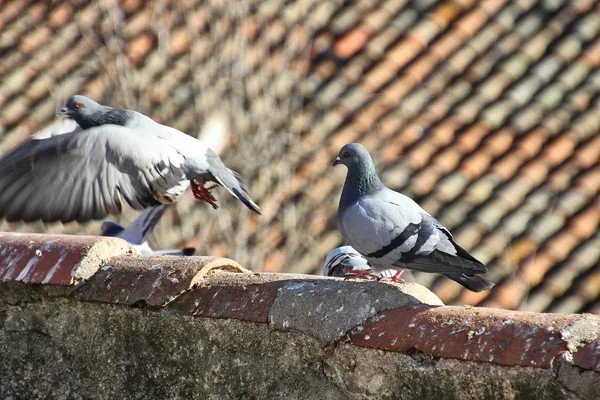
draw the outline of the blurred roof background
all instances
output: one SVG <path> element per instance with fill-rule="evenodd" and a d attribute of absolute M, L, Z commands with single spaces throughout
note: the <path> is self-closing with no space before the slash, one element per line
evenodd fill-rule
<path fill-rule="evenodd" d="M 251 193 L 263 209 L 263 217 L 253 216 L 223 191 L 216 190 L 221 207 L 217 212 L 186 194 L 155 231 L 154 246 L 195 245 L 201 254 L 229 256 L 252 270 L 321 273 L 323 259 L 332 248 L 343 243 L 334 221 L 345 170 L 329 168 L 341 145 L 358 140 L 372 152 L 384 183 L 412 197 L 453 232 L 457 241 L 490 267 L 489 278 L 499 283 L 491 292 L 473 293 L 438 275 L 416 274 L 417 280 L 433 289 L 446 304 L 469 304 L 536 311 L 600 313 L 600 160 L 600 5 L 591 0 L 489 0 L 485 1 L 377 0 L 354 1 L 278 0 L 231 2 L 222 0 L 142 1 L 71 1 L 9 1 L 0 7 L 0 154 L 5 152 L 52 122 L 54 114 L 70 94 L 82 93 L 111 106 L 133 108 L 192 135 L 198 135 L 211 117 L 221 117 L 222 159 L 248 179 Z M 99 225 L 1 225 L 1 230 L 97 233 Z M 120 221 L 131 221 L 136 213 L 127 211 Z"/>

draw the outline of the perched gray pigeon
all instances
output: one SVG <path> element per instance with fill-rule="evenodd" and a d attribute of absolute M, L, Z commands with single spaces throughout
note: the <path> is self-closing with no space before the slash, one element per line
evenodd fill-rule
<path fill-rule="evenodd" d="M 350 245 L 367 259 L 375 270 L 391 266 L 425 272 L 442 274 L 471 290 L 477 292 L 491 288 L 494 284 L 479 275 L 486 272 L 486 267 L 457 244 L 448 230 L 410 198 L 388 188 L 380 181 L 369 153 L 363 146 L 357 143 L 351 143 L 342 147 L 333 165 L 344 164 L 348 170 L 339 205 L 337 218 L 339 229 Z M 400 278 L 398 273 L 393 279 Z"/>
<path fill-rule="evenodd" d="M 214 186 L 205 189 L 204 184 L 210 181 L 222 186 L 254 212 L 260 214 L 260 209 L 250 197 L 243 179 L 238 173 L 226 167 L 216 153 L 202 142 L 178 130 L 158 123 L 136 111 L 106 107 L 84 96 L 77 95 L 68 99 L 66 106 L 58 112 L 78 123 L 72 132 L 61 134 L 50 134 L 49 137 L 29 140 L 0 160 L 0 218 L 4 217 L 7 221 L 86 221 L 103 218 L 110 214 L 120 214 L 123 199 L 132 207 L 139 210 L 149 207 L 172 203 L 191 185 L 194 197 L 218 208 L 210 191 Z"/>
<path fill-rule="evenodd" d="M 390 279 L 397 275 L 397 271 L 393 269 L 389 269 L 378 272 L 373 271 L 371 266 L 367 259 L 350 246 L 346 245 L 334 249 L 328 254 L 325 261 L 323 274 L 327 276 L 344 277 L 348 279 L 359 278 L 369 278 L 378 280 L 383 279 Z"/>
<path fill-rule="evenodd" d="M 157 254 L 179 256 L 190 256 L 194 254 L 195 248 L 188 248 L 168 250 L 152 250 L 148 244 L 147 239 L 169 205 L 161 205 L 145 209 L 126 229 L 117 223 L 110 221 L 104 222 L 101 226 L 101 236 L 117 237 L 125 240 L 135 247 L 143 254 Z"/>

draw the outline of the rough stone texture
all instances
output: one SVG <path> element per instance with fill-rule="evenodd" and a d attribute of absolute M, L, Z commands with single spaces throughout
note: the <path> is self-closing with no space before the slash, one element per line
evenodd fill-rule
<path fill-rule="evenodd" d="M 344 390 L 344 394 L 353 399 L 474 399 L 559 399 L 570 398 L 568 391 L 557 382 L 555 371 L 535 368 L 504 368 L 496 365 L 431 358 L 418 352 L 406 354 L 375 351 L 341 344 L 334 352 L 333 356 L 325 360 L 325 372 L 336 385 Z"/>
<path fill-rule="evenodd" d="M 505 367 L 492 364 L 439 359 L 415 351 L 407 353 L 389 352 L 341 344 L 330 347 L 312 336 L 296 331 L 276 331 L 267 325 L 226 319 L 195 318 L 175 313 L 158 312 L 150 309 L 82 302 L 66 298 L 51 298 L 38 302 L 6 307 L 0 314 L 0 352 L 4 359 L 0 366 L 0 396 L 20 398 L 84 398 L 107 399 L 181 398 L 204 399 L 266 398 L 283 399 L 487 399 L 562 399 L 595 398 L 599 395 L 598 374 L 591 371 L 582 371 L 564 361 L 557 370 L 527 367 Z"/>
<path fill-rule="evenodd" d="M 326 352 L 315 338 L 295 333 L 271 332 L 267 325 L 229 320 L 214 320 L 154 312 L 146 310 L 78 302 L 62 299 L 3 310 L 4 322 L 0 334 L 0 354 L 4 355 L 0 368 L 0 399 L 11 395 L 21 398 L 167 399 L 304 398 L 344 399 L 340 390 L 323 375 L 322 362 Z"/>
<path fill-rule="evenodd" d="M 572 366 L 567 360 L 561 359 L 558 368 L 558 382 L 571 394 L 572 398 L 585 399 L 596 399 L 600 398 L 600 375 L 596 372 Z"/>

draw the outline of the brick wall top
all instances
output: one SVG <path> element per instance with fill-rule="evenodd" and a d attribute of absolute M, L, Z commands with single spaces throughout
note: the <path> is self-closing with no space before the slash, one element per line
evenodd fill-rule
<path fill-rule="evenodd" d="M 266 324 L 277 330 L 300 330 L 327 343 L 344 342 L 357 346 L 396 352 L 419 351 L 429 356 L 512 366 L 552 368 L 560 358 L 585 370 L 600 371 L 600 318 L 592 315 L 530 313 L 483 308 L 443 306 L 440 300 L 427 289 L 415 284 L 398 285 L 379 282 L 355 282 L 315 276 L 284 274 L 251 273 L 231 259 L 210 257 L 174 257 L 138 255 L 127 243 L 119 239 L 79 236 L 0 233 L 0 304 L 27 301 L 27 290 L 16 296 L 21 286 L 64 287 L 72 288 L 59 294 L 76 300 L 145 307 L 202 318 L 234 319 Z M 2 287 L 12 287 L 11 296 L 2 296 Z"/>

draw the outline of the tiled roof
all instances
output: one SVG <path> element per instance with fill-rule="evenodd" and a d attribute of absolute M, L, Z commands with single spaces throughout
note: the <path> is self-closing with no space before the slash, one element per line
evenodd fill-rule
<path fill-rule="evenodd" d="M 0 10 L 0 152 L 4 152 L 49 122 L 59 103 L 72 93 L 85 93 L 104 103 L 134 108 L 191 134 L 197 134 L 203 120 L 216 110 L 229 112 L 233 136 L 222 157 L 251 181 L 251 192 L 263 209 L 263 217 L 251 216 L 219 191 L 222 208 L 216 212 L 186 196 L 172 214 L 172 225 L 163 224 L 155 237 L 165 246 L 186 242 L 200 247 L 199 254 L 226 255 L 255 270 L 319 273 L 327 251 L 342 243 L 334 219 L 344 171 L 328 167 L 342 144 L 358 140 L 372 152 L 383 180 L 393 188 L 411 196 L 452 231 L 457 241 L 490 266 L 489 278 L 499 283 L 490 292 L 472 293 L 437 275 L 417 275 L 418 281 L 431 287 L 446 304 L 465 303 L 524 310 L 600 313 L 600 195 L 600 100 L 600 8 L 593 0 L 332 1 L 296 0 L 287 4 L 281 0 L 252 1 L 234 5 L 220 1 L 143 2 L 123 1 L 120 6 L 74 1 L 59 4 L 37 1 L 10 2 Z M 49 228 L 53 232 L 95 231 L 96 224 Z M 19 229 L 40 230 L 40 224 Z"/>

